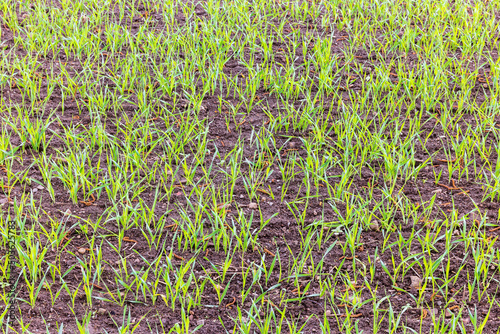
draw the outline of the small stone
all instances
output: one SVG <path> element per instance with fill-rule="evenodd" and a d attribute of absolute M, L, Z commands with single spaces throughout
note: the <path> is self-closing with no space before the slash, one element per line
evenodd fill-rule
<path fill-rule="evenodd" d="M 197 321 L 197 326 L 203 326 L 205 322 L 203 319 L 201 319 Z"/>
<path fill-rule="evenodd" d="M 317 216 L 318 214 L 316 210 L 314 210 L 313 213 L 314 216 Z"/>
<path fill-rule="evenodd" d="M 422 279 L 417 276 L 410 276 L 411 282 L 411 288 L 416 289 L 417 289 L 421 288 L 422 280 Z"/>
<path fill-rule="evenodd" d="M 488 85 L 486 83 L 482 85 L 484 89 L 485 88 L 488 88 Z"/>
<path fill-rule="evenodd" d="M 84 254 L 86 251 L 86 249 L 84 248 L 79 248 L 78 251 L 80 254 Z"/>
<path fill-rule="evenodd" d="M 445 311 L 445 316 L 446 318 L 450 318 L 455 314 L 447 308 Z"/>
<path fill-rule="evenodd" d="M 442 189 L 437 189 L 433 191 L 431 192 L 433 193 L 441 193 L 442 191 Z"/>
<path fill-rule="evenodd" d="M 101 315 L 105 315 L 107 313 L 106 309 L 102 308 L 99 308 L 97 312 L 97 314 Z"/>
<path fill-rule="evenodd" d="M 193 315 L 190 315 L 189 317 L 190 321 L 193 321 L 194 318 Z"/>
<path fill-rule="evenodd" d="M 290 142 L 288 145 L 290 149 L 291 148 L 292 149 L 296 147 L 296 144 L 294 142 Z"/>
<path fill-rule="evenodd" d="M 261 199 L 264 203 L 266 201 L 266 197 L 262 197 Z"/>
<path fill-rule="evenodd" d="M 438 315 L 438 310 L 434 308 L 430 309 L 427 310 L 430 316 L 434 318 L 435 317 Z"/>
<path fill-rule="evenodd" d="M 377 220 L 373 220 L 370 225 L 370 227 L 369 225 L 370 230 L 375 231 L 379 231 L 380 229 L 379 222 Z"/>
<path fill-rule="evenodd" d="M 244 197 L 244 195 L 242 193 L 239 197 L 241 198 L 239 199 L 243 199 Z"/>
<path fill-rule="evenodd" d="M 326 310 L 325 313 L 326 318 L 327 317 L 331 317 L 332 315 L 332 311 L 330 310 Z"/>
<path fill-rule="evenodd" d="M 251 202 L 250 204 L 249 202 L 248 208 L 253 209 L 257 209 L 258 207 L 257 203 Z"/>

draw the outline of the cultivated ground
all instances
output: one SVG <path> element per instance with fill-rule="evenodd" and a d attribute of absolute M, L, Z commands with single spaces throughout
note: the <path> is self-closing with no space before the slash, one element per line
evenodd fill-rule
<path fill-rule="evenodd" d="M 26 1 L 0 0 L 0 159 L 1 305 L 12 303 L 16 333 L 374 333 L 497 333 L 500 325 L 499 272 L 500 126 L 499 0 L 464 1 L 300 0 L 113 1 L 99 0 Z M 15 269 L 9 277 L 8 240 L 15 241 Z M 2 329 L 7 329 L 7 309 L 2 305 Z M 17 231 L 7 231 L 7 221 L 16 221 Z M 17 278 L 16 299 L 8 296 Z"/>

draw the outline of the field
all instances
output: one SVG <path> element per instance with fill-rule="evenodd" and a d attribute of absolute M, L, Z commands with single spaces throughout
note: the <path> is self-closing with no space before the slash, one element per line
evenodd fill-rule
<path fill-rule="evenodd" d="M 28 1 L 0 0 L 0 259 L 0 319 L 3 332 L 15 333 L 498 333 L 500 325 L 499 273 L 500 197 L 500 74 L 499 49 L 500 0 L 302 0 L 290 1 L 268 0 L 165 0 L 92 0 Z"/>

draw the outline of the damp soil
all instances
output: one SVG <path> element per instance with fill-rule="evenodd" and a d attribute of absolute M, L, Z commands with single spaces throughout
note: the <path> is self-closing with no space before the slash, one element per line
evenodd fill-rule
<path fill-rule="evenodd" d="M 259 236 L 259 244 L 254 250 L 234 253 L 229 275 L 231 284 L 221 304 L 213 287 L 205 287 L 201 306 L 191 309 L 188 316 L 193 326 L 202 325 L 201 333 L 221 333 L 232 330 L 239 310 L 248 311 L 255 302 L 279 305 L 280 294 L 286 294 L 292 300 L 301 297 L 294 284 L 274 275 L 254 287 L 246 300 L 242 302 L 242 275 L 251 265 L 261 263 L 263 256 L 269 265 L 279 251 L 283 265 L 302 254 L 301 241 L 303 229 L 294 223 L 295 217 L 284 202 L 307 195 L 301 180 L 292 181 L 282 204 L 262 192 L 257 199 L 258 211 L 247 206 L 251 204 L 242 181 L 237 181 L 234 193 L 235 201 L 226 208 L 229 221 L 239 207 L 247 213 L 260 212 L 264 219 L 273 218 Z M 399 256 L 399 250 L 390 245 L 400 237 L 406 238 L 417 230 L 427 229 L 434 240 L 434 248 L 427 256 L 436 260 L 444 250 L 447 240 L 444 231 L 436 231 L 429 221 L 406 222 L 402 213 L 395 210 L 392 218 L 397 228 L 389 237 L 383 226 L 362 230 L 362 247 L 352 250 L 347 246 L 343 234 L 324 227 L 324 233 L 333 233 L 326 246 L 311 255 L 316 264 L 323 260 L 321 275 L 312 276 L 305 272 L 300 279 L 300 286 L 309 286 L 308 298 L 289 302 L 283 310 L 287 317 L 305 324 L 304 333 L 318 332 L 325 316 L 334 332 L 339 332 L 335 315 L 341 319 L 349 306 L 332 309 L 329 292 L 322 297 L 318 281 L 322 276 L 340 272 L 349 276 L 355 271 L 355 266 L 374 260 L 375 252 L 379 250 L 378 261 L 389 263 Z M 401 117 L 422 115 L 423 127 L 429 136 L 424 146 L 416 144 L 415 159 L 426 164 L 415 179 L 397 181 L 395 193 L 403 195 L 413 203 L 417 212 L 424 210 L 419 204 L 432 200 L 443 209 L 439 212 L 433 211 L 430 220 L 444 220 L 453 214 L 465 217 L 464 224 L 478 223 L 470 213 L 478 209 L 492 221 L 498 221 L 499 202 L 483 201 L 484 188 L 474 181 L 476 171 L 470 168 L 471 178 L 437 184 L 431 181 L 441 172 L 441 180 L 458 180 L 457 175 L 448 175 L 448 166 L 455 157 L 446 157 L 442 138 L 452 131 L 480 126 L 472 113 L 466 113 L 449 129 L 444 129 L 438 121 L 440 110 L 426 110 L 420 102 L 410 108 L 400 107 Z M 256 94 L 263 103 L 253 109 L 250 115 L 240 119 L 241 125 L 227 127 L 224 115 L 219 112 L 218 98 L 223 92 L 217 91 L 206 96 L 200 116 L 208 127 L 209 150 L 218 150 L 222 156 L 232 151 L 239 140 L 248 141 L 253 132 L 265 126 L 269 119 L 262 106 L 267 106 L 273 116 L 282 102 L 261 88 Z M 140 299 L 138 295 L 124 296 L 123 306 L 95 299 L 91 310 L 105 309 L 104 315 L 97 313 L 91 322 L 93 333 L 114 332 L 124 317 L 125 306 L 134 322 L 146 318 L 151 328 L 141 325 L 135 333 L 149 333 L 164 328 L 168 330 L 184 320 L 179 308 L 171 309 L 161 302 L 153 305 Z M 31 192 L 36 200 L 41 200 L 40 208 L 47 213 L 46 219 L 35 222 L 27 220 L 25 228 L 38 225 L 49 226 L 53 221 L 77 222 L 67 212 L 96 222 L 111 204 L 104 196 L 89 205 L 81 202 L 74 204 L 60 181 L 54 181 L 55 202 L 51 201 L 46 188 L 21 184 L 0 196 L 4 206 L 9 206 L 8 194 L 11 200 Z M 33 309 L 26 303 L 18 303 L 25 322 L 30 322 L 30 330 L 43 330 L 48 325 L 65 324 L 65 332 L 76 332 L 75 317 L 80 317 L 88 312 L 86 297 L 80 293 L 74 306 L 65 292 L 52 304 L 50 295 L 63 288 L 59 281 L 52 281 L 50 271 L 47 276 L 51 291 L 43 287 Z M 390 296 L 390 306 L 397 312 L 404 312 L 403 318 L 408 327 L 428 333 L 433 321 L 429 315 L 422 319 L 422 310 L 415 307 L 418 293 L 408 276 L 395 282 L 377 264 L 372 283 L 376 291 L 361 290 L 360 299 L 369 300 L 375 294 L 379 297 Z M 474 262 L 463 263 L 464 247 L 462 242 L 452 245 L 450 273 L 456 272 L 464 265 L 466 269 L 447 287 L 457 304 L 476 308 L 481 320 L 489 311 L 491 328 L 500 327 L 500 309 L 494 304 L 490 313 L 488 303 L 478 303 L 477 295 L 466 296 L 462 288 L 468 284 L 467 271 L 474 271 Z M 89 242 L 94 236 L 92 232 L 75 229 L 66 234 L 69 241 L 63 249 L 48 249 L 45 260 L 60 263 L 62 272 L 91 260 L 87 252 L 78 251 L 90 247 Z M 166 246 L 177 255 L 171 258 L 176 266 L 196 257 L 195 273 L 200 276 L 208 275 L 205 269 L 224 262 L 228 254 L 218 245 L 210 243 L 201 253 L 192 253 L 188 249 Z M 160 250 L 149 247 L 140 229 L 132 228 L 127 231 L 128 240 L 121 252 L 131 266 L 140 269 L 157 257 Z M 80 112 L 76 101 L 66 99 L 62 113 L 62 94 L 56 87 L 46 107 L 49 111 L 53 109 L 64 127 L 88 127 L 93 123 L 90 115 Z M 385 196 L 383 186 L 371 181 L 384 166 L 381 160 L 379 166 L 364 168 L 352 178 L 352 189 L 365 196 L 374 196 L 367 209 L 372 210 Z M 332 196 L 320 185 L 307 207 L 305 224 L 312 224 L 322 216 L 328 221 L 337 216 L 328 200 Z M 312 135 L 311 128 L 298 131 L 274 132 L 277 148 L 292 149 L 297 157 L 308 157 L 301 139 Z M 28 144 L 23 148 L 23 163 L 15 162 L 12 172 L 22 172 L 31 161 L 42 154 L 56 156 L 63 143 L 60 139 L 54 138 L 45 152 L 37 152 Z M 109 264 L 102 269 L 102 278 L 109 288 L 114 285 L 112 272 L 120 268 L 120 256 L 105 243 L 114 241 L 110 237 L 102 246 L 102 256 Z M 39 59 L 40 69 L 58 72 L 58 61 L 74 65 L 75 73 L 83 69 L 82 60 L 60 54 Z M 355 311 L 359 329 L 368 333 L 373 330 L 373 304 L 367 303 Z M 355 60 L 366 69 L 394 57 L 390 54 L 373 56 L 360 49 Z M 11 52 L 22 59 L 27 53 L 14 45 L 14 32 L 4 29 L 1 35 L 6 47 L 3 52 Z M 184 184 L 184 191 L 175 192 L 169 204 L 180 207 L 187 206 L 193 184 Z M 247 74 L 245 67 L 236 60 L 229 60 L 224 69 L 225 74 L 234 76 Z M 2 90 L 3 100 L 22 104 L 19 88 L 7 87 Z M 281 194 L 280 172 L 277 166 L 273 171 L 276 177 L 263 185 L 274 193 Z M 82 281 L 81 271 L 75 269 L 64 279 L 73 292 Z M 134 118 L 135 105 L 125 103 L 120 114 L 108 113 L 110 122 L 125 115 Z M 347 32 L 338 32 L 333 53 L 341 57 L 345 47 Z M 320 35 L 326 32 L 316 21 L 293 26 Z M 443 311 L 439 298 L 429 292 L 424 298 L 428 308 Z M 147 205 L 153 205 L 155 192 L 151 190 L 140 194 Z M 478 105 L 484 100 L 485 89 L 479 84 L 474 88 Z M 423 252 L 419 244 L 415 243 L 402 251 L 405 257 L 412 252 Z M 345 90 L 345 100 L 348 104 L 349 93 L 361 89 L 359 80 Z M 339 182 L 342 169 L 328 171 L 332 183 Z M 242 159 L 254 160 L 256 151 L 246 146 Z M 281 62 L 280 50 L 287 45 L 277 43 L 274 47 L 276 62 Z M 30 300 L 27 291 L 21 284 L 18 288 L 18 298 Z M 150 13 L 156 20 L 155 30 L 165 25 L 160 14 Z M 98 284 L 94 289 L 96 297 L 110 298 Z M 32 167 L 26 176 L 42 180 L 40 172 Z M 416 54 L 409 54 L 405 60 L 409 63 L 421 61 Z M 134 33 L 143 23 L 139 20 L 127 27 Z M 180 26 L 188 23 L 182 15 L 178 15 L 175 22 Z M 347 206 L 340 201 L 336 205 L 342 214 L 346 214 Z M 118 231 L 118 227 L 108 222 L 105 227 L 111 233 Z M 493 131 L 485 145 L 493 145 L 497 139 Z M 496 295 L 496 284 L 486 288 L 489 295 Z M 173 99 L 163 98 L 163 105 L 173 107 Z M 49 130 L 62 131 L 59 123 L 53 123 Z M 12 145 L 21 145 L 21 139 L 12 136 Z M 165 245 L 172 245 L 172 234 L 167 234 Z M 500 236 L 500 229 L 488 234 L 493 238 Z M 366 114 L 375 124 L 379 115 Z M 175 102 L 178 108 L 186 108 L 181 99 Z M 161 155 L 161 149 L 154 149 L 150 156 Z M 200 7 L 196 13 L 200 16 L 208 16 Z M 381 328 L 388 328 L 388 319 L 383 319 Z M 404 136 L 410 131 L 407 125 L 400 134 Z M 337 101 L 325 101 L 324 105 L 337 105 Z M 489 156 L 490 163 L 496 162 L 496 154 Z M 160 129 L 165 126 L 159 120 L 154 125 Z M 460 239 L 457 235 L 451 235 L 451 243 Z M 180 217 L 172 212 L 171 221 Z M 157 207 L 160 214 L 166 203 Z M 259 299 L 260 295 L 267 291 L 266 298 Z M 389 302 L 383 302 L 382 307 L 389 307 Z M 304 210 L 304 205 L 298 205 L 298 210 Z M 380 255 L 383 247 L 389 250 Z M 109 81 L 99 84 L 111 86 Z M 299 65 L 304 59 L 296 59 Z"/>

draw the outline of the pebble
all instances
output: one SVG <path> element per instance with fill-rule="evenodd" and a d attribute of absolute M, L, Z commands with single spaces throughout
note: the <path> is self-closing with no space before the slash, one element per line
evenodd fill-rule
<path fill-rule="evenodd" d="M 445 317 L 447 318 L 451 318 L 454 314 L 452 311 L 447 308 L 445 311 Z"/>
<path fill-rule="evenodd" d="M 257 203 L 251 202 L 250 204 L 249 202 L 248 208 L 253 209 L 257 209 L 258 207 Z"/>
<path fill-rule="evenodd" d="M 411 287 L 415 289 L 416 289 L 420 288 L 422 283 L 422 279 L 417 276 L 410 276 L 411 282 Z"/>
<path fill-rule="evenodd" d="M 427 310 L 430 316 L 434 318 L 435 317 L 438 315 L 438 310 L 434 308 L 430 309 Z"/>
<path fill-rule="evenodd" d="M 377 220 L 373 220 L 370 225 L 370 227 L 369 225 L 370 230 L 375 231 L 379 231 L 380 229 L 379 222 Z"/>
<path fill-rule="evenodd" d="M 107 313 L 106 309 L 103 308 L 99 308 L 97 312 L 99 315 L 105 315 Z"/>
<path fill-rule="evenodd" d="M 79 253 L 84 254 L 86 251 L 86 249 L 84 248 L 79 248 L 78 251 Z"/>

